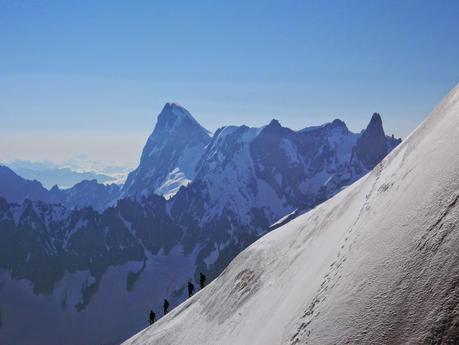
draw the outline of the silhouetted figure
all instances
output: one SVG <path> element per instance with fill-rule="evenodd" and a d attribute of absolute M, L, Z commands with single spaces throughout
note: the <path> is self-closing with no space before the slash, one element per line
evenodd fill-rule
<path fill-rule="evenodd" d="M 200 287 L 202 290 L 205 286 L 206 282 L 206 277 L 201 271 L 200 276 Z"/>
<path fill-rule="evenodd" d="M 194 292 L 194 288 L 195 289 L 193 284 L 190 282 L 192 281 L 188 282 L 188 294 L 190 298 L 193 294 Z"/>
<path fill-rule="evenodd" d="M 164 315 L 166 315 L 168 313 L 169 303 L 167 299 L 165 299 L 164 302 L 163 307 Z"/>
<path fill-rule="evenodd" d="M 156 316 L 155 314 L 151 309 L 149 315 L 149 320 L 151 326 L 156 320 Z"/>

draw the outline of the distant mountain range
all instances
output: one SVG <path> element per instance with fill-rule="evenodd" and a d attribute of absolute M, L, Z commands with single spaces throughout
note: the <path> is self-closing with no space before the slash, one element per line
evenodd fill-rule
<path fill-rule="evenodd" d="M 41 342 L 53 344 L 72 339 L 72 343 L 99 343 L 120 340 L 142 326 L 145 321 L 142 309 L 131 313 L 117 312 L 125 307 L 123 298 L 115 298 L 101 320 L 97 304 L 114 289 L 129 300 L 131 306 L 159 309 L 162 299 L 167 296 L 175 304 L 183 299 L 186 281 L 204 271 L 211 279 L 221 272 L 233 257 L 266 232 L 326 200 L 374 168 L 401 140 L 385 135 L 380 114 L 373 115 L 368 126 L 360 133 L 351 133 L 344 122 L 338 119 L 323 125 L 296 131 L 283 127 L 276 119 L 261 128 L 229 126 L 221 128 L 212 136 L 182 106 L 168 102 L 160 113 L 157 123 L 144 148 L 139 166 L 130 174 L 123 186 L 105 186 L 93 181 L 85 181 L 67 190 L 45 189 L 38 182 L 22 179 L 7 168 L 0 168 L 0 195 L 4 197 L 0 202 L 0 266 L 3 270 L 5 290 L 14 291 L 21 280 L 30 282 L 29 294 L 22 297 L 51 315 L 44 324 L 36 319 L 31 327 L 41 327 Z M 65 323 L 71 317 L 74 331 L 59 332 L 59 325 Z M 27 323 L 34 311 L 13 318 L 18 322 Z M 36 295 L 47 294 L 55 303 L 42 304 Z M 0 294 L 0 305 L 8 305 L 9 293 Z M 117 288 L 105 285 L 112 281 L 124 284 Z M 96 319 L 100 328 L 92 329 Z M 12 335 L 7 342 L 15 344 Z"/>
<path fill-rule="evenodd" d="M 67 189 L 60 189 L 56 185 L 49 190 L 43 187 L 41 183 L 36 180 L 27 180 L 21 177 L 8 167 L 0 165 L 0 196 L 11 202 L 21 203 L 26 200 L 35 201 L 41 201 L 53 204 L 62 204 L 68 208 L 72 208 L 93 207 L 95 210 L 102 211 L 107 207 L 115 203 L 119 196 L 120 190 L 120 186 L 115 184 L 107 185 L 101 184 L 94 180 L 85 180 L 78 183 L 71 188 Z"/>
<path fill-rule="evenodd" d="M 89 171 L 76 171 L 68 167 L 61 167 L 55 164 L 48 162 L 34 162 L 18 160 L 4 164 L 17 174 L 22 177 L 29 180 L 38 180 L 45 188 L 50 189 L 56 185 L 62 188 L 69 188 L 84 180 L 96 180 L 100 183 L 116 182 L 116 178 L 106 174 Z"/>

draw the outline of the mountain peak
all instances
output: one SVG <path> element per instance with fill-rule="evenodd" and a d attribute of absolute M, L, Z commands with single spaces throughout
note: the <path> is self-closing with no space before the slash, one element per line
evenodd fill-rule
<path fill-rule="evenodd" d="M 273 134 L 278 135 L 286 132 L 290 132 L 291 130 L 287 128 L 283 127 L 277 119 L 272 119 L 269 124 L 262 128 L 262 133 L 271 135 Z"/>
<path fill-rule="evenodd" d="M 341 128 L 347 132 L 348 130 L 347 126 L 345 122 L 337 118 L 332 121 L 331 126 L 334 128 Z"/>
<path fill-rule="evenodd" d="M 157 123 L 155 129 L 163 129 L 167 131 L 172 131 L 178 128 L 184 127 L 187 128 L 193 127 L 205 132 L 207 135 L 209 132 L 199 124 L 195 118 L 191 114 L 191 113 L 182 106 L 177 103 L 171 102 L 167 102 L 164 106 L 158 117 Z"/>
<path fill-rule="evenodd" d="M 280 122 L 276 119 L 272 119 L 269 124 L 268 126 L 271 127 L 276 128 L 280 128 L 281 126 Z"/>
<path fill-rule="evenodd" d="M 191 116 L 187 110 L 182 106 L 177 103 L 173 102 L 167 102 L 164 106 L 162 111 L 161 113 L 165 111 L 175 113 L 179 113 L 189 115 Z"/>
<path fill-rule="evenodd" d="M 153 192 L 167 194 L 172 190 L 176 190 L 177 185 L 186 184 L 194 178 L 196 165 L 203 153 L 206 146 L 210 140 L 209 131 L 202 127 L 184 107 L 173 102 L 166 103 L 158 116 L 156 125 L 143 150 L 140 163 L 137 169 L 130 173 L 123 187 L 123 196 L 132 196 L 147 195 Z"/>
<path fill-rule="evenodd" d="M 165 107 L 176 107 L 183 108 L 182 106 L 177 103 L 173 102 L 167 102 L 165 105 Z"/>
<path fill-rule="evenodd" d="M 192 116 L 184 107 L 177 104 L 178 103 L 171 102 L 167 102 L 158 116 L 158 122 L 161 120 L 165 120 L 169 118 L 175 118 L 179 119 L 188 118 L 192 119 L 196 121 Z"/>
<path fill-rule="evenodd" d="M 332 125 L 337 126 L 346 126 L 345 122 L 341 120 L 338 118 L 337 118 L 332 121 Z"/>
<path fill-rule="evenodd" d="M 355 151 L 356 155 L 367 169 L 371 170 L 387 153 L 388 147 L 380 113 L 374 113 L 366 129 L 362 133 L 356 144 Z"/>
<path fill-rule="evenodd" d="M 369 131 L 373 133 L 378 133 L 384 135 L 383 125 L 381 117 L 379 113 L 375 112 L 372 116 L 370 121 L 366 129 L 366 132 Z"/>
<path fill-rule="evenodd" d="M 382 122 L 382 121 L 381 117 L 379 113 L 375 112 L 376 113 L 373 113 L 371 120 L 371 122 L 378 121 L 378 122 Z"/>

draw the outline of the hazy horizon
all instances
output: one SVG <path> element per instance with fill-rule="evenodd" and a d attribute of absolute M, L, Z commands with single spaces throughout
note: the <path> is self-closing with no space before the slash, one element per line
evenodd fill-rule
<path fill-rule="evenodd" d="M 95 129 L 91 131 L 83 129 L 64 129 L 57 133 L 50 134 L 47 130 L 40 128 L 29 132 L 23 131 L 20 136 L 11 133 L 4 133 L 0 139 L 0 146 L 5 147 L 9 146 L 14 148 L 14 151 L 2 152 L 0 163 L 7 164 L 16 161 L 28 161 L 55 164 L 62 166 L 72 167 L 77 170 L 90 171 L 101 171 L 102 167 L 117 166 L 121 168 L 135 168 L 139 161 L 142 150 L 157 121 L 157 115 L 152 115 L 151 128 L 142 130 L 144 132 L 129 130 L 118 130 Z M 257 124 L 250 127 L 262 127 L 266 125 L 273 119 L 279 120 L 282 126 L 297 130 L 310 126 L 320 125 L 338 118 L 344 121 L 351 131 L 357 133 L 364 129 L 371 119 L 372 113 L 369 113 L 361 128 L 351 128 L 345 118 L 338 116 L 332 116 L 323 122 L 309 123 L 307 125 L 291 127 L 284 123 L 281 116 L 274 116 L 266 120 L 264 124 Z M 382 115 L 384 127 L 387 135 L 395 134 L 398 138 L 402 136 L 387 130 L 384 115 Z M 225 125 L 247 125 L 247 123 L 230 123 Z M 212 135 L 219 127 L 210 130 L 207 126 Z M 59 142 L 59 148 L 54 144 Z M 119 159 L 121 154 L 124 159 Z"/>

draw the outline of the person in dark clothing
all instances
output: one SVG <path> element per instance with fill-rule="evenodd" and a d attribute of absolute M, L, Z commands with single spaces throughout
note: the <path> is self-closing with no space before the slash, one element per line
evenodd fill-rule
<path fill-rule="evenodd" d="M 194 286 L 191 282 L 190 280 L 188 283 L 188 294 L 190 298 L 193 295 L 194 291 Z"/>
<path fill-rule="evenodd" d="M 201 271 L 200 276 L 200 287 L 202 290 L 205 286 L 206 282 L 206 277 Z"/>
<path fill-rule="evenodd" d="M 150 309 L 149 320 L 151 326 L 156 320 L 156 316 L 155 313 L 151 310 Z"/>
<path fill-rule="evenodd" d="M 164 302 L 163 306 L 164 314 L 165 316 L 168 313 L 169 303 L 167 299 L 165 299 Z"/>

